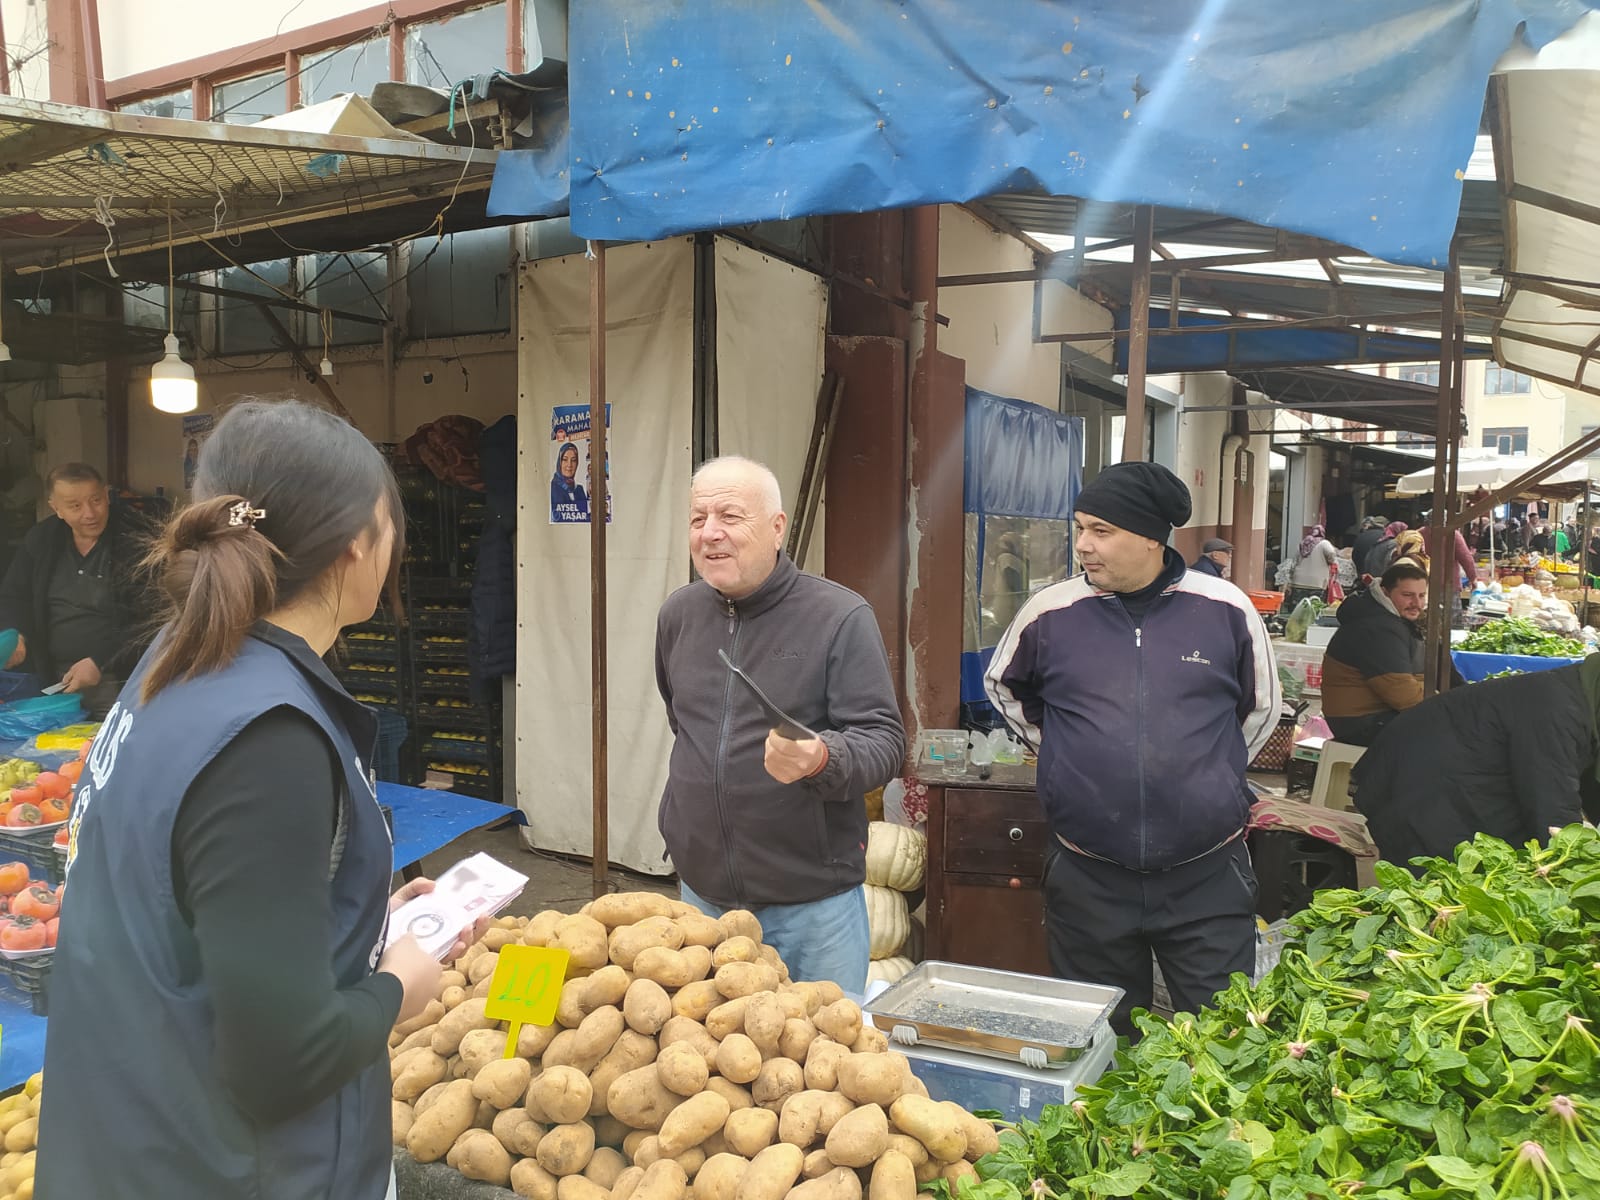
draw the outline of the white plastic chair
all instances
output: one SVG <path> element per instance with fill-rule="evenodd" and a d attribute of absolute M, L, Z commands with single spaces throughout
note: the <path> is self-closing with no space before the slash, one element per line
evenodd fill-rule
<path fill-rule="evenodd" d="M 1366 747 L 1329 740 L 1323 744 L 1310 799 L 1311 805 L 1326 807 L 1340 811 L 1355 811 L 1350 797 L 1350 782 L 1351 768 L 1366 752 Z"/>

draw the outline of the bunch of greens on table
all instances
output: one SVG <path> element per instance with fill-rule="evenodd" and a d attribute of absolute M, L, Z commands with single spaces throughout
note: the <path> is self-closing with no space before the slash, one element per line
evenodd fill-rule
<path fill-rule="evenodd" d="M 1455 648 L 1464 651 L 1514 655 L 1582 658 L 1587 650 L 1582 641 L 1541 630 L 1532 621 L 1518 617 L 1507 618 L 1491 621 L 1470 634 Z"/>
<path fill-rule="evenodd" d="M 1047 1106 L 1038 1120 L 1005 1127 L 999 1152 L 978 1161 L 979 1178 L 961 1182 L 960 1200 L 1097 1200 L 1101 1197 L 1159 1197 L 1171 1200 L 1580 1200 L 1600 1194 L 1600 833 L 1578 825 L 1557 834 L 1548 847 L 1517 851 L 1487 836 L 1461 848 L 1455 861 L 1430 860 L 1422 879 L 1392 865 L 1378 864 L 1378 889 L 1323 891 L 1295 921 L 1299 939 L 1257 986 L 1237 975 L 1211 1008 L 1167 1022 L 1139 1013 L 1143 1039 L 1070 1106 Z"/>

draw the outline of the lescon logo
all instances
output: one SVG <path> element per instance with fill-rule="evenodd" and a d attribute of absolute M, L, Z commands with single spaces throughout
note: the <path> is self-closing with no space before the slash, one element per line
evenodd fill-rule
<path fill-rule="evenodd" d="M 1212 661 L 1202 656 L 1197 649 L 1190 654 L 1181 657 L 1182 662 L 1192 663 L 1210 666 Z"/>

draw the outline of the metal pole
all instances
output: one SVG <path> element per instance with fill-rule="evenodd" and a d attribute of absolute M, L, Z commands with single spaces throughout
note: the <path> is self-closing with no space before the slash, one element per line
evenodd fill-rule
<path fill-rule="evenodd" d="M 604 469 L 607 460 L 605 243 L 591 241 L 589 332 L 590 398 L 590 526 L 592 722 L 592 738 L 593 894 L 597 897 L 609 891 L 607 632 L 607 525 L 609 514 L 609 491 Z"/>
<path fill-rule="evenodd" d="M 1452 435 L 1456 429 L 1454 376 L 1458 366 L 1455 312 L 1460 280 L 1454 241 L 1444 278 L 1441 308 L 1440 369 L 1436 411 L 1437 451 L 1434 467 L 1430 574 L 1425 649 L 1424 696 L 1438 694 L 1441 679 L 1449 677 L 1448 581 L 1455 569 L 1450 514 L 1453 498 L 1448 491 L 1453 474 L 1449 465 L 1458 453 Z"/>
<path fill-rule="evenodd" d="M 1151 288 L 1151 260 L 1153 236 L 1153 207 L 1145 205 L 1137 207 L 1134 214 L 1134 248 L 1130 295 L 1130 316 L 1125 421 L 1122 461 L 1141 461 L 1145 456 L 1146 374 L 1149 337 L 1149 312 Z"/>

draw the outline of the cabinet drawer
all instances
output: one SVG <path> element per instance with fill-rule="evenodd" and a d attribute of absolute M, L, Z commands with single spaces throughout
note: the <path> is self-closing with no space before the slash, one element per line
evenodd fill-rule
<path fill-rule="evenodd" d="M 1051 835 L 1035 795 L 1031 792 L 962 790 L 950 789 L 945 794 L 943 871 L 962 874 L 987 874 L 1017 877 L 1030 887 L 1039 883 Z"/>

